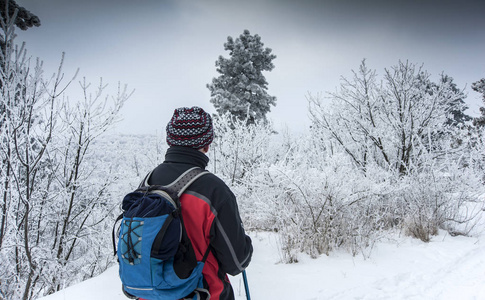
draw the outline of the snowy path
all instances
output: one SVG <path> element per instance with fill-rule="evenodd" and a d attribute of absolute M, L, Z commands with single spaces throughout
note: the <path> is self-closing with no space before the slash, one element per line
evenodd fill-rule
<path fill-rule="evenodd" d="M 290 299 L 315 300 L 331 299 L 336 300 L 345 299 L 424 299 L 449 299 L 470 300 L 485 299 L 485 240 L 476 238 L 454 237 L 443 234 L 436 237 L 428 244 L 408 238 L 399 238 L 400 244 L 392 243 L 378 243 L 370 259 L 365 260 L 361 257 L 353 257 L 346 253 L 332 253 L 330 257 L 322 256 L 315 260 L 300 254 L 299 263 L 288 265 L 276 263 L 280 260 L 277 248 L 278 240 L 274 234 L 264 233 L 252 233 L 255 252 L 251 265 L 247 270 L 252 300 Z M 98 277 L 87 281 L 45 298 L 42 300 L 125 299 L 120 290 L 120 282 L 117 276 L 117 268 L 113 267 Z M 241 276 L 231 278 L 237 300 L 246 299 Z"/>
<path fill-rule="evenodd" d="M 485 299 L 485 244 L 476 238 L 452 237 L 443 235 L 437 237 L 429 244 L 406 238 L 399 245 L 388 243 L 380 243 L 374 251 L 371 259 L 365 260 L 360 257 L 352 257 L 345 253 L 333 254 L 329 257 L 323 256 L 315 261 L 301 254 L 300 263 L 293 265 L 269 264 L 267 259 L 261 261 L 261 255 L 256 256 L 247 274 L 256 278 L 258 284 L 253 289 L 253 294 L 265 299 Z M 267 252 L 264 256 L 271 256 L 269 249 L 273 249 L 273 259 L 278 260 L 274 255 L 276 239 L 267 235 L 255 244 L 265 246 L 258 250 Z M 264 274 L 273 274 L 270 278 Z"/>
<path fill-rule="evenodd" d="M 380 251 L 386 250 L 386 253 L 371 260 L 372 266 L 366 266 L 367 262 L 359 261 L 360 269 L 359 274 L 364 280 L 359 284 L 356 278 L 353 285 L 346 290 L 341 290 L 330 294 L 326 298 L 323 294 L 320 299 L 485 299 L 485 247 L 474 247 L 471 241 L 464 240 L 453 244 L 445 243 L 414 245 L 403 245 L 398 250 L 388 245 L 380 245 Z"/>

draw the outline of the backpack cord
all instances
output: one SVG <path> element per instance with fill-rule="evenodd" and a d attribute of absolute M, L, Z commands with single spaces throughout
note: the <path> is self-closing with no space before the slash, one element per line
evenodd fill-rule
<path fill-rule="evenodd" d="M 136 254 L 134 250 L 134 247 L 131 235 L 132 235 L 132 231 L 133 219 L 132 217 L 131 220 L 129 223 L 126 235 L 127 235 L 127 242 L 126 240 L 127 246 L 127 251 L 126 253 L 128 257 L 128 261 L 132 264 L 134 263 L 134 257 Z"/>
<path fill-rule="evenodd" d="M 128 261 L 132 264 L 134 263 L 135 259 L 140 258 L 140 253 L 136 253 L 135 246 L 141 242 L 140 237 L 135 230 L 140 227 L 142 226 L 142 222 L 138 221 L 133 221 L 133 216 L 129 222 L 127 233 L 124 235 L 127 235 L 127 249 L 126 253 L 128 257 Z M 132 235 L 134 235 L 138 238 L 134 244 Z M 132 223 L 137 222 L 136 226 Z"/>

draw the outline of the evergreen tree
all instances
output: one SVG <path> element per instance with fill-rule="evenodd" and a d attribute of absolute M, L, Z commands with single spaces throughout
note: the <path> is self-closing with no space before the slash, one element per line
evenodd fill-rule
<path fill-rule="evenodd" d="M 464 110 L 468 109 L 464 100 L 465 96 L 463 92 L 457 86 L 453 81 L 453 78 L 447 75 L 441 75 L 441 81 L 443 84 L 448 83 L 451 89 L 451 94 L 454 100 L 448 103 L 449 109 L 448 111 L 449 115 L 445 124 L 446 125 L 456 127 L 464 127 L 466 122 L 471 121 L 472 117 L 466 114 Z M 459 95 L 458 99 L 455 95 Z"/>
<path fill-rule="evenodd" d="M 30 27 L 36 26 L 36 27 L 40 26 L 40 19 L 29 11 L 23 7 L 21 7 L 13 0 L 0 0 L 0 14 L 2 20 L 6 20 L 7 16 L 6 12 L 8 11 L 8 19 L 13 18 L 16 11 L 17 13 L 15 20 L 15 25 L 22 30 L 26 30 Z"/>
<path fill-rule="evenodd" d="M 453 78 L 447 75 L 442 74 L 438 84 L 432 84 L 437 87 L 441 85 L 448 85 L 450 89 L 441 95 L 442 98 L 447 107 L 446 111 L 446 120 L 443 125 L 442 128 L 431 134 L 431 138 L 435 141 L 431 144 L 454 148 L 461 146 L 467 134 L 466 132 L 469 127 L 469 123 L 473 118 L 464 112 L 468 108 L 464 100 L 466 97 L 463 90 L 459 89 L 453 81 Z M 451 141 L 449 145 L 442 145 L 439 141 L 447 138 Z"/>
<path fill-rule="evenodd" d="M 435 132 L 431 134 L 431 138 L 435 141 L 431 144 L 441 144 L 437 142 L 448 137 L 452 140 L 450 147 L 456 147 L 462 144 L 464 136 L 462 130 L 468 127 L 467 122 L 471 121 L 473 118 L 465 113 L 465 110 L 468 109 L 464 100 L 466 97 L 462 89 L 461 91 L 454 82 L 452 77 L 442 74 L 438 84 L 432 83 L 433 86 L 438 87 L 441 85 L 449 85 L 449 90 L 441 95 L 443 103 L 446 103 L 447 108 L 445 111 L 446 115 L 446 119 L 442 127 Z"/>
<path fill-rule="evenodd" d="M 465 95 L 462 90 L 460 90 L 454 82 L 452 77 L 444 74 L 441 74 L 440 78 L 438 83 L 432 82 L 426 74 L 427 73 L 423 72 L 417 75 L 417 79 L 418 85 L 423 86 L 426 90 L 426 94 L 432 96 L 440 85 L 448 84 L 451 90 L 446 93 L 449 93 L 440 95 L 440 96 L 448 107 L 446 111 L 447 115 L 446 121 L 444 123 L 445 126 L 450 127 L 456 127 L 463 128 L 466 122 L 471 121 L 473 117 L 471 117 L 465 113 L 465 110 L 468 109 L 464 100 L 466 96 Z M 450 97 L 453 99 L 448 101 Z"/>
<path fill-rule="evenodd" d="M 39 18 L 23 7 L 19 6 L 14 0 L 0 0 L 0 67 L 2 71 L 2 76 L 7 76 L 5 69 L 5 62 L 9 60 L 7 50 L 15 38 L 14 25 L 24 31 L 34 26 L 39 27 L 41 23 Z M 0 81 L 0 88 L 3 84 L 3 77 Z"/>
<path fill-rule="evenodd" d="M 485 105 L 485 78 L 482 78 L 482 79 L 472 84 L 472 88 L 473 90 L 482 94 L 482 100 Z M 480 107 L 480 111 L 481 115 L 473 120 L 473 125 L 477 127 L 484 127 L 485 125 L 485 107 Z"/>
<path fill-rule="evenodd" d="M 234 40 L 230 35 L 224 45 L 225 50 L 230 51 L 230 58 L 225 58 L 220 56 L 216 62 L 217 72 L 221 74 L 218 78 L 213 78 L 212 83 L 207 85 L 208 88 L 211 92 L 211 102 L 215 107 L 220 116 L 228 112 L 240 120 L 247 120 L 248 123 L 253 123 L 257 120 L 266 120 L 266 115 L 270 110 L 271 105 L 275 106 L 277 97 L 271 96 L 267 93 L 267 86 L 268 84 L 261 71 L 271 71 L 274 67 L 272 60 L 276 58 L 270 48 L 263 48 L 263 44 L 259 35 L 251 35 L 248 30 L 244 30 L 243 34 Z"/>

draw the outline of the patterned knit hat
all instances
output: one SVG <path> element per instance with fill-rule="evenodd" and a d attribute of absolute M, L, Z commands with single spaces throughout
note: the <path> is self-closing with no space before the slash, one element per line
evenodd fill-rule
<path fill-rule="evenodd" d="M 208 145 L 212 142 L 214 137 L 212 121 L 211 116 L 201 108 L 193 106 L 195 107 L 189 108 L 185 107 L 176 109 L 166 128 L 167 135 L 166 139 L 168 146 L 183 146 L 198 149 L 202 148 Z"/>

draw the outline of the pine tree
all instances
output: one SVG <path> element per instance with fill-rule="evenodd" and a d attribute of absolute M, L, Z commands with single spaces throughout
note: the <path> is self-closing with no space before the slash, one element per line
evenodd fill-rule
<path fill-rule="evenodd" d="M 482 100 L 485 105 L 485 78 L 482 78 L 482 79 L 472 84 L 472 88 L 473 90 L 482 94 Z M 481 115 L 473 120 L 473 125 L 477 127 L 484 127 L 485 125 L 485 107 L 480 107 L 480 111 Z"/>
<path fill-rule="evenodd" d="M 225 58 L 220 56 L 216 62 L 217 72 L 221 74 L 218 78 L 213 78 L 212 83 L 207 85 L 208 88 L 211 92 L 211 101 L 220 116 L 228 112 L 240 120 L 247 120 L 248 123 L 253 123 L 257 120 L 266 120 L 266 115 L 270 110 L 271 105 L 276 106 L 276 97 L 270 96 L 267 92 L 267 86 L 268 84 L 261 71 L 271 71 L 274 67 L 272 60 L 276 58 L 270 48 L 263 48 L 263 44 L 259 35 L 251 35 L 248 30 L 244 30 L 243 34 L 234 40 L 230 35 L 224 45 L 225 50 L 230 51 L 230 58 Z"/>
<path fill-rule="evenodd" d="M 466 114 L 464 110 L 468 109 L 464 100 L 466 96 L 457 86 L 453 81 L 453 78 L 447 75 L 441 75 L 441 83 L 448 83 L 450 86 L 454 100 L 449 103 L 449 109 L 448 111 L 449 115 L 445 124 L 446 125 L 457 127 L 464 127 L 467 122 L 472 120 L 472 117 Z M 457 99 L 455 95 L 460 95 Z"/>
<path fill-rule="evenodd" d="M 34 26 L 39 27 L 41 23 L 39 18 L 23 7 L 19 6 L 14 0 L 0 0 L 0 67 L 2 71 L 2 76 L 7 76 L 5 71 L 6 67 L 5 64 L 8 59 L 8 55 L 7 50 L 11 45 L 16 36 L 14 32 L 14 25 L 24 31 Z M 2 86 L 5 78 L 0 79 L 0 89 Z"/>
<path fill-rule="evenodd" d="M 461 131 L 459 130 L 467 128 L 467 122 L 471 121 L 473 118 L 465 113 L 468 108 L 464 100 L 466 97 L 462 90 L 460 90 L 454 82 L 452 77 L 441 73 L 441 75 L 438 83 L 435 83 L 428 79 L 426 79 L 427 83 L 423 83 L 426 88 L 426 93 L 432 96 L 435 91 L 440 91 L 441 94 L 436 96 L 442 98 L 441 102 L 445 105 L 446 108 L 444 112 L 446 114 L 446 118 L 443 124 L 434 132 L 430 136 L 433 145 L 440 145 L 439 141 L 443 140 L 447 137 L 451 138 L 454 146 L 461 145 L 463 137 Z M 444 92 L 438 87 L 447 85 L 449 88 Z M 418 82 L 420 79 L 420 74 L 418 77 Z M 424 138 L 429 133 L 425 133 Z"/>
<path fill-rule="evenodd" d="M 8 11 L 8 18 L 13 18 L 16 11 L 17 13 L 15 20 L 15 25 L 22 30 L 26 30 L 30 27 L 36 26 L 36 27 L 40 26 L 40 19 L 29 11 L 23 7 L 19 6 L 14 0 L 0 0 L 0 14 L 2 20 L 6 20 L 7 16 L 6 12 Z"/>

